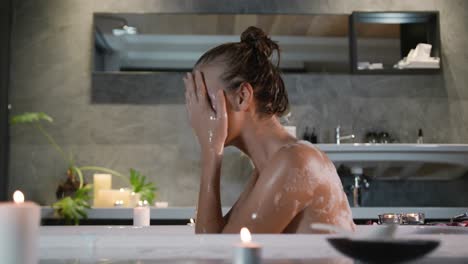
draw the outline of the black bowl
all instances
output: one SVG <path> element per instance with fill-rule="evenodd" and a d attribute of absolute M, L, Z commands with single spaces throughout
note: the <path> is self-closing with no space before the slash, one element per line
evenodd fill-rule
<path fill-rule="evenodd" d="M 343 254 L 351 258 L 366 262 L 375 263 L 392 263 L 413 260 L 423 256 L 437 248 L 440 242 L 435 240 L 405 240 L 401 239 L 383 240 L 373 240 L 341 238 L 328 238 L 329 243 L 336 249 Z"/>

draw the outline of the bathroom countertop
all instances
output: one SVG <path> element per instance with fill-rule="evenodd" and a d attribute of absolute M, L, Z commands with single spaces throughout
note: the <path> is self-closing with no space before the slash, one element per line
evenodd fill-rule
<path fill-rule="evenodd" d="M 357 208 L 352 208 L 353 218 L 356 219 L 378 219 L 378 214 L 387 213 L 403 213 L 420 212 L 425 213 L 426 219 L 435 219 L 440 220 L 445 219 L 449 219 L 453 216 L 468 212 L 468 207 L 361 207 Z M 151 219 L 156 220 L 186 220 L 194 217 L 195 213 L 195 207 L 170 207 L 166 208 L 151 208 Z M 108 219 L 115 220 L 126 219 L 128 220 L 133 218 L 133 212 L 131 208 L 94 208 L 89 210 L 88 215 L 88 219 Z M 42 219 L 55 219 L 52 208 L 49 207 L 42 207 Z M 223 213 L 227 213 L 230 207 L 223 207 Z"/>

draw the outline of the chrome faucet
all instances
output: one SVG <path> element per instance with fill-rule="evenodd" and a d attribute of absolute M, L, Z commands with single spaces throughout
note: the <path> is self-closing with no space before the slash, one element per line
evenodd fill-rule
<path fill-rule="evenodd" d="M 368 179 L 364 174 L 363 168 L 358 166 L 355 166 L 350 168 L 351 170 L 351 174 L 354 180 L 354 182 L 350 187 L 351 192 L 352 190 L 352 196 L 353 200 L 352 205 L 355 207 L 360 207 L 362 204 L 362 194 L 363 194 L 365 190 L 369 189 L 370 185 L 370 183 Z"/>
<path fill-rule="evenodd" d="M 369 189 L 370 185 L 369 181 L 367 179 L 364 175 L 360 174 L 355 174 L 354 177 L 354 183 L 351 187 L 351 188 L 353 192 L 353 206 L 356 207 L 360 207 L 362 204 L 362 195 L 364 190 Z"/>
<path fill-rule="evenodd" d="M 341 142 L 341 140 L 352 139 L 356 138 L 355 137 L 355 136 L 356 135 L 352 134 L 345 136 L 341 136 L 340 133 L 341 127 L 339 126 L 337 126 L 335 132 L 335 134 L 336 144 L 340 144 Z"/>

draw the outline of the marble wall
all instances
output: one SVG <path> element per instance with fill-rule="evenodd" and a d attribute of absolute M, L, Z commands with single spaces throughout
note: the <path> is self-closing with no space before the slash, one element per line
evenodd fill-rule
<path fill-rule="evenodd" d="M 199 149 L 188 125 L 183 100 L 183 84 L 180 73 L 143 73 L 124 75 L 92 74 L 92 12 L 171 12 L 183 10 L 213 8 L 222 12 L 241 12 L 255 10 L 266 12 L 277 10 L 288 11 L 292 1 L 239 1 L 239 6 L 233 7 L 218 1 L 175 1 L 137 0 L 133 1 L 51 0 L 40 1 L 18 0 L 14 2 L 10 101 L 13 105 L 12 114 L 28 111 L 44 111 L 54 117 L 55 122 L 45 126 L 59 143 L 75 154 L 79 164 L 108 166 L 125 173 L 130 168 L 138 168 L 159 185 L 159 199 L 168 201 L 175 206 L 193 206 L 196 202 L 198 189 Z M 344 133 L 353 132 L 360 138 L 369 130 L 388 131 L 402 142 L 414 142 L 419 128 L 424 130 L 426 143 L 468 143 L 468 93 L 466 68 L 468 64 L 468 53 L 465 49 L 468 38 L 468 2 L 461 0 L 415 0 L 411 1 L 339 0 L 335 1 L 317 0 L 313 1 L 295 1 L 318 13 L 349 13 L 355 10 L 439 10 L 441 15 L 441 29 L 443 64 L 443 73 L 439 75 L 384 76 L 367 76 L 343 74 L 287 74 L 285 80 L 292 105 L 292 123 L 297 125 L 300 135 L 306 126 L 316 127 L 321 142 L 331 142 L 335 125 L 341 125 Z M 59 181 L 64 178 L 66 164 L 38 133 L 28 126 L 13 126 L 11 130 L 10 191 L 20 188 L 31 198 L 43 204 L 54 202 L 54 191 Z M 454 182 L 374 182 L 364 201 L 369 206 L 399 205 L 460 206 L 468 204 L 468 198 L 462 189 L 468 186 L 468 180 L 462 179 Z M 233 149 L 228 149 L 223 166 L 223 201 L 227 206 L 234 201 L 250 171 L 249 161 Z M 122 187 L 124 183 L 116 181 L 113 187 Z M 435 189 L 440 195 L 432 195 Z"/>

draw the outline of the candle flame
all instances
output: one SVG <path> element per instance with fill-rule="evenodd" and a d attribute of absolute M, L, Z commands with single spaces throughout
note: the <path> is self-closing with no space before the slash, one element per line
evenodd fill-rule
<path fill-rule="evenodd" d="M 23 193 L 21 191 L 17 190 L 16 190 L 13 195 L 13 199 L 15 203 L 24 203 L 25 198 Z"/>
<path fill-rule="evenodd" d="M 252 239 L 250 231 L 247 229 L 249 228 L 243 227 L 240 232 L 241 241 L 245 243 L 248 242 L 250 242 Z"/>

